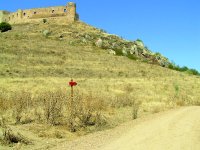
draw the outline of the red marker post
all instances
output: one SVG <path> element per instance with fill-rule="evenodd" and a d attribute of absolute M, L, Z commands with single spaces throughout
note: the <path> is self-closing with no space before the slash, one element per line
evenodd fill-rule
<path fill-rule="evenodd" d="M 74 126 L 74 121 L 75 117 L 74 110 L 74 99 L 73 101 L 74 94 L 73 87 L 77 85 L 77 83 L 72 80 L 74 79 L 71 79 L 70 83 L 69 81 L 69 86 L 71 86 L 71 95 L 70 110 L 70 114 L 71 112 L 70 117 L 71 115 L 70 119 L 70 123 L 71 127 L 70 127 L 72 132 L 74 132 L 75 131 Z"/>
<path fill-rule="evenodd" d="M 77 83 L 73 81 L 73 79 L 71 79 L 71 82 L 70 80 L 69 84 L 71 87 L 71 97 L 73 100 L 73 87 L 77 85 Z"/>

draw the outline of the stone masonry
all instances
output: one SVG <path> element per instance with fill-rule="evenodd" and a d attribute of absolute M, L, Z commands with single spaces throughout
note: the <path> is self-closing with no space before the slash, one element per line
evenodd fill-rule
<path fill-rule="evenodd" d="M 0 13 L 0 23 L 3 22 L 7 22 L 11 24 L 29 23 L 34 22 L 40 22 L 46 19 L 47 21 L 54 22 L 62 24 L 69 23 L 76 21 L 76 15 L 77 17 L 76 10 L 76 4 L 72 2 L 70 2 L 66 5 L 68 6 L 62 6 L 43 8 L 39 8 L 23 10 L 20 9 L 19 8 L 17 12 L 13 12 L 13 13 L 7 11 L 1 10 Z"/>

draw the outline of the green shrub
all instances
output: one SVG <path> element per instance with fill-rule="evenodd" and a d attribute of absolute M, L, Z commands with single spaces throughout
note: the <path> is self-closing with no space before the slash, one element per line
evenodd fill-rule
<path fill-rule="evenodd" d="M 76 21 L 79 21 L 80 17 L 79 18 L 79 14 L 76 13 L 75 18 Z"/>
<path fill-rule="evenodd" d="M 136 41 L 141 42 L 143 43 L 144 42 L 140 39 L 136 39 Z"/>
<path fill-rule="evenodd" d="M 188 68 L 187 73 L 194 75 L 200 75 L 200 74 L 197 70 L 193 69 L 189 69 Z"/>
<path fill-rule="evenodd" d="M 0 30 L 1 32 L 5 32 L 12 29 L 11 25 L 9 23 L 3 22 L 1 23 L 0 24 Z"/>
<path fill-rule="evenodd" d="M 174 65 L 173 64 L 169 64 L 168 68 L 170 69 L 174 69 Z"/>
<path fill-rule="evenodd" d="M 118 49 L 115 49 L 116 55 L 119 56 L 123 56 L 122 50 Z"/>
<path fill-rule="evenodd" d="M 174 68 L 174 70 L 179 71 L 181 71 L 181 67 L 179 65 L 175 65 Z"/>
<path fill-rule="evenodd" d="M 156 51 L 155 56 L 163 56 L 158 52 L 157 53 Z"/>
<path fill-rule="evenodd" d="M 183 67 L 182 68 L 181 66 L 180 71 L 184 71 L 182 72 L 189 70 L 189 68 L 185 66 Z"/>
<path fill-rule="evenodd" d="M 137 57 L 135 55 L 128 53 L 127 56 L 128 58 L 133 60 L 137 60 Z"/>
<path fill-rule="evenodd" d="M 47 21 L 47 19 L 43 19 L 43 23 L 46 23 Z"/>
<path fill-rule="evenodd" d="M 185 72 L 192 75 L 200 75 L 200 73 L 195 69 L 191 69 L 185 66 L 181 67 L 180 66 L 173 63 L 172 63 L 170 64 L 169 64 L 168 68 L 174 70 L 181 72 Z"/>

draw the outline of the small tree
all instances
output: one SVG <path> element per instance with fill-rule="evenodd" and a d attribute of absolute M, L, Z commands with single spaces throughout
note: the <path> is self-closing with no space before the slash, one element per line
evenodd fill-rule
<path fill-rule="evenodd" d="M 80 16 L 79 18 L 79 14 L 76 13 L 75 18 L 76 21 L 79 21 Z"/>
<path fill-rule="evenodd" d="M 47 21 L 47 19 L 43 19 L 43 23 L 46 23 Z"/>
<path fill-rule="evenodd" d="M 9 23 L 3 22 L 1 23 L 0 24 L 0 30 L 1 32 L 5 32 L 12 29 L 12 27 Z"/>

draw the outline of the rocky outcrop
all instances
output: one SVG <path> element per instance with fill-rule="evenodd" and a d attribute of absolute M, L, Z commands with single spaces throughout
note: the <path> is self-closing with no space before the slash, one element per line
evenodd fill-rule
<path fill-rule="evenodd" d="M 100 48 L 103 46 L 103 42 L 101 38 L 99 38 L 95 43 L 96 46 Z"/>
<path fill-rule="evenodd" d="M 86 32 L 84 27 L 81 32 L 74 29 L 77 29 L 75 28 L 70 27 L 72 28 L 66 33 L 62 33 L 62 39 L 63 39 L 68 36 L 72 37 L 73 41 L 69 41 L 69 44 L 74 45 L 81 45 L 86 46 L 90 45 L 103 49 L 107 50 L 109 54 L 113 55 L 117 55 L 126 56 L 129 58 L 135 58 L 139 60 L 155 64 L 157 64 L 164 67 L 168 67 L 170 63 L 167 58 L 166 58 L 160 54 L 156 53 L 154 53 L 148 49 L 142 41 L 138 39 L 136 41 L 132 41 L 126 40 L 116 35 L 106 33 L 103 31 L 96 28 L 93 28 Z M 60 34 L 56 37 L 60 37 L 61 33 L 58 33 Z"/>

